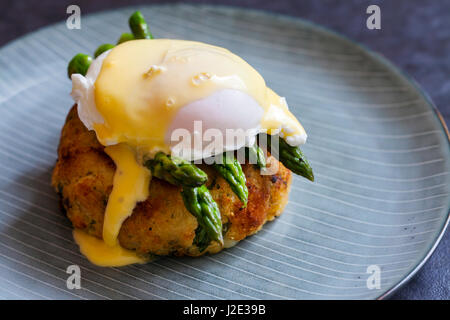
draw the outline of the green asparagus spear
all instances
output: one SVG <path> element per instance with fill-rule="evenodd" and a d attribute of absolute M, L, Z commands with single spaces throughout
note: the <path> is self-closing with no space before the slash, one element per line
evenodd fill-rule
<path fill-rule="evenodd" d="M 258 167 L 261 168 L 265 168 L 266 166 L 266 161 L 264 153 L 262 149 L 256 144 L 255 144 L 251 147 L 247 147 L 246 150 L 246 156 L 249 162 L 249 163 L 254 164 Z"/>
<path fill-rule="evenodd" d="M 195 231 L 195 236 L 193 242 L 193 244 L 197 246 L 200 252 L 203 252 L 209 245 L 211 241 L 211 240 L 208 234 L 204 228 L 199 225 Z"/>
<path fill-rule="evenodd" d="M 214 163 L 214 166 L 221 176 L 228 182 L 230 186 L 233 191 L 244 204 L 244 208 L 247 204 L 248 196 L 248 190 L 246 184 L 246 178 L 243 172 L 240 164 L 234 156 L 235 155 L 230 155 L 225 152 L 222 155 L 222 163 Z"/>
<path fill-rule="evenodd" d="M 153 176 L 157 178 L 162 179 L 174 185 L 190 187 L 198 187 L 206 183 L 208 177 L 206 173 L 194 165 L 189 162 L 177 157 L 167 155 L 162 152 L 158 152 L 153 159 L 146 161 L 145 164 L 151 171 Z"/>
<path fill-rule="evenodd" d="M 68 76 L 70 80 L 72 74 L 77 73 L 81 74 L 84 76 L 87 72 L 91 63 L 92 63 L 92 57 L 88 55 L 80 53 L 78 53 L 78 54 L 74 56 L 70 62 L 69 61 L 67 72 L 68 70 Z"/>
<path fill-rule="evenodd" d="M 299 147 L 295 147 L 291 146 L 283 139 L 277 135 L 275 136 L 267 135 L 267 145 L 268 149 L 272 154 L 276 158 L 281 162 L 289 169 L 293 172 L 306 178 L 310 180 L 310 181 L 314 181 L 314 177 L 312 169 L 309 164 L 306 158 L 301 151 Z M 279 146 L 279 150 L 271 150 L 272 139 L 278 139 Z"/>
<path fill-rule="evenodd" d="M 117 40 L 117 44 L 122 44 L 120 43 L 126 42 L 132 40 L 134 40 L 134 38 L 133 34 L 127 33 L 123 33 L 120 37 L 118 41 Z"/>
<path fill-rule="evenodd" d="M 104 52 L 111 49 L 115 47 L 115 45 L 106 43 L 108 44 L 103 44 L 98 47 L 94 54 L 94 58 L 96 58 Z"/>
<path fill-rule="evenodd" d="M 223 244 L 222 225 L 220 213 L 217 203 L 215 202 L 206 186 L 202 185 L 201 187 L 191 188 L 193 187 L 184 187 L 181 193 L 185 206 L 189 212 L 197 218 L 198 223 L 198 227 L 196 231 L 196 237 L 194 241 L 202 252 L 209 244 L 211 240 L 217 241 Z"/>
<path fill-rule="evenodd" d="M 153 39 L 153 36 L 149 30 L 148 26 L 141 12 L 140 11 L 136 11 L 131 15 L 129 19 L 129 23 L 130 29 L 131 29 L 135 39 Z"/>

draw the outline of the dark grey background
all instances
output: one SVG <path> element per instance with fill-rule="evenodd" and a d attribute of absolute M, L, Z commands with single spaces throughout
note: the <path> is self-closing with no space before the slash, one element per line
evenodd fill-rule
<path fill-rule="evenodd" d="M 446 123 L 450 122 L 450 0 L 295 0 L 204 0 L 192 0 L 185 3 L 203 3 L 232 5 L 259 9 L 301 17 L 328 27 L 353 39 L 382 54 L 416 80 L 430 96 L 445 119 Z M 41 0 L 37 1 L 27 0 L 0 0 L 0 46 L 24 34 L 46 25 L 67 19 L 66 9 L 69 4 L 78 4 L 83 14 L 135 4 L 174 3 L 180 1 L 146 1 L 132 0 L 128 1 L 110 0 Z M 413 279 L 393 295 L 392 299 L 450 299 L 450 232 L 446 232 L 439 246 L 431 258 Z M 366 25 L 366 8 L 371 4 L 377 4 L 381 7 L 382 30 L 367 30 Z"/>

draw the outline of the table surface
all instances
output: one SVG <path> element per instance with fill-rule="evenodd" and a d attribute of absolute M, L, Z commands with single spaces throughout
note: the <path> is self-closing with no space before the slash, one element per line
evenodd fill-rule
<path fill-rule="evenodd" d="M 450 1 L 444 0 L 425 1 L 421 0 L 289 0 L 230 0 L 212 1 L 192 0 L 183 2 L 194 3 L 214 3 L 261 9 L 303 18 L 328 27 L 380 53 L 415 79 L 430 96 L 443 116 L 448 126 L 450 118 Z M 75 1 L 59 0 L 22 1 L 2 0 L 0 4 L 0 46 L 22 35 L 49 24 L 67 19 L 66 9 L 68 5 L 75 3 L 79 5 L 83 14 L 135 4 L 170 3 L 177 1 L 107 0 L 98 1 L 82 0 Z M 447 231 L 437 249 L 429 260 L 413 279 L 392 295 L 392 299 L 450 299 L 450 232 Z M 372 4 L 380 5 L 381 11 L 381 30 L 367 30 L 366 25 L 366 8 Z"/>

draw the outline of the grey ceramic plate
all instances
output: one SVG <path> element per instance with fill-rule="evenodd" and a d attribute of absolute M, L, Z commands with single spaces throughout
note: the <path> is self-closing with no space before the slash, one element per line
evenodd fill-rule
<path fill-rule="evenodd" d="M 267 225 L 256 235 L 217 255 L 200 258 L 163 258 L 150 264 L 120 268 L 97 268 L 81 256 L 71 236 L 71 226 L 58 208 L 57 198 L 49 184 L 61 127 L 72 102 L 69 96 L 71 85 L 66 76 L 66 64 L 76 52 L 92 53 L 100 43 L 113 42 L 127 29 L 127 19 L 135 7 L 83 17 L 81 30 L 67 30 L 64 22 L 48 27 L 17 40 L 0 49 L 0 297 L 26 299 L 113 299 L 117 298 L 140 299 L 369 299 L 382 297 L 413 274 L 433 250 L 445 228 L 449 214 L 450 156 L 448 139 L 431 103 L 418 88 L 390 64 L 355 44 L 324 29 L 299 20 L 238 9 L 178 5 L 140 8 L 151 22 L 151 29 L 157 37 L 193 39 L 225 47 L 240 55 L 260 71 L 272 88 L 287 99 L 292 110 L 302 122 L 309 134 L 309 140 L 303 151 L 309 156 L 317 178 L 315 184 L 295 177 L 287 208 L 282 217 Z M 81 267 L 82 289 L 68 290 L 66 267 L 75 264 Z M 368 289 L 368 266 L 380 269 L 380 289 Z"/>

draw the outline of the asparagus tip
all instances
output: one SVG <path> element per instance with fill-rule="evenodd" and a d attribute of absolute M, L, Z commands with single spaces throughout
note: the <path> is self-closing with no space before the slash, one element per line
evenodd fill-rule
<path fill-rule="evenodd" d="M 313 170 L 311 170 L 306 177 L 306 178 L 312 182 L 314 182 L 315 178 L 314 179 L 314 175 L 312 171 Z"/>

